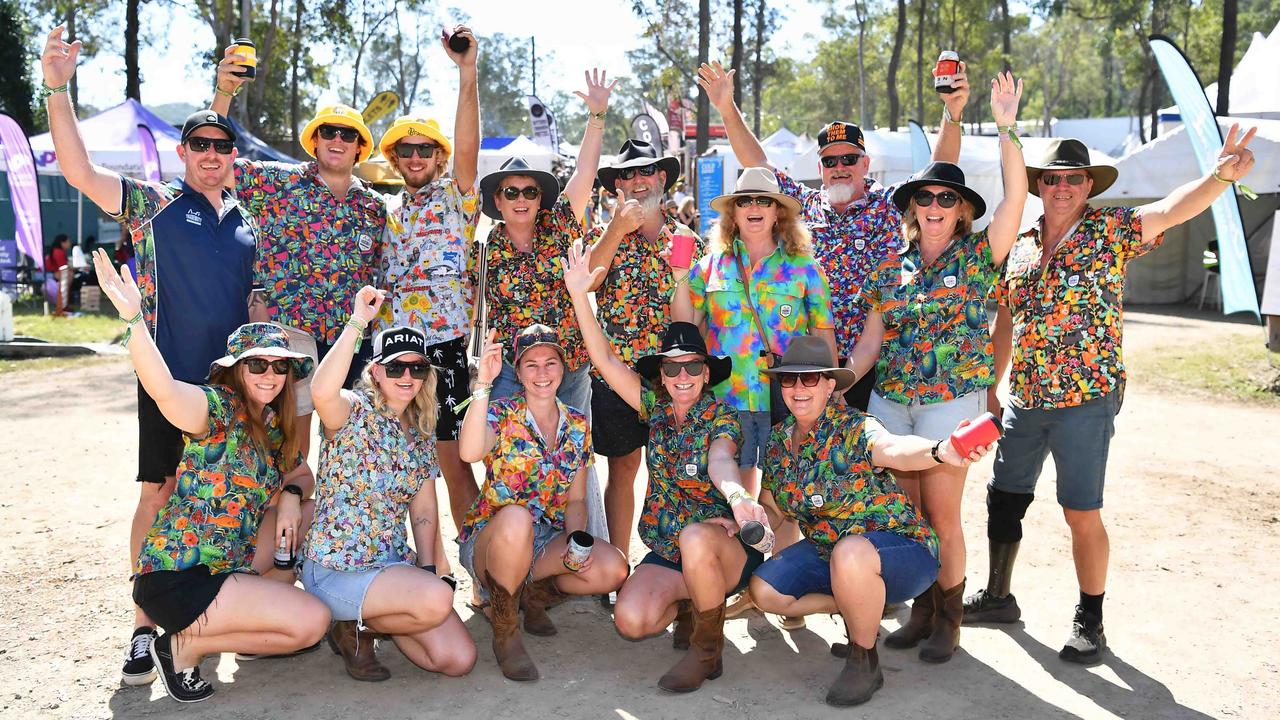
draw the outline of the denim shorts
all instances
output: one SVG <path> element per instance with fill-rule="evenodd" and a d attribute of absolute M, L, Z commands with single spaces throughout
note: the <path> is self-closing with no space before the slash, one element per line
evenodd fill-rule
<path fill-rule="evenodd" d="M 526 583 L 533 580 L 533 567 L 544 553 L 547 547 L 561 532 L 545 522 L 540 522 L 533 525 L 534 534 L 532 559 L 526 579 Z M 484 599 L 488 599 L 488 594 L 483 585 L 483 578 L 477 576 L 474 564 L 475 548 L 480 532 L 474 532 L 459 547 L 459 561 L 472 577 L 474 587 L 478 589 L 480 596 Z"/>
<path fill-rule="evenodd" d="M 304 558 L 300 574 L 304 589 L 322 601 L 330 609 L 333 621 L 358 621 L 363 623 L 362 607 L 369 588 L 380 573 L 389 567 L 400 565 L 412 566 L 411 563 L 400 562 L 366 570 L 346 571 L 328 568 L 309 558 Z"/>
<path fill-rule="evenodd" d="M 1102 508 L 1109 445 L 1114 432 L 1114 418 L 1119 409 L 1121 392 L 1113 392 L 1073 407 L 1045 409 L 1025 409 L 1005 406 L 1003 418 L 1004 434 L 999 443 L 989 487 L 1009 493 L 1033 494 L 1047 454 L 1052 454 L 1056 469 L 1058 503 L 1065 508 L 1082 512 Z"/>
<path fill-rule="evenodd" d="M 739 540 L 746 554 L 746 560 L 741 574 L 736 585 L 726 590 L 726 598 L 742 591 L 748 586 L 750 579 L 754 573 L 764 562 L 764 556 L 760 551 L 744 543 Z M 651 550 L 641 561 L 640 565 L 653 565 L 669 569 L 682 573 L 682 562 L 673 562 L 662 557 Z"/>
<path fill-rule="evenodd" d="M 589 362 L 585 362 L 574 370 L 565 372 L 557 392 L 557 398 L 566 405 L 585 414 L 589 413 L 591 393 L 591 367 Z M 499 400 L 513 395 L 522 389 L 514 367 L 504 362 L 499 375 L 494 381 L 490 396 L 494 400 Z"/>
<path fill-rule="evenodd" d="M 939 440 L 949 437 L 962 419 L 972 420 L 986 411 L 986 390 L 982 389 L 947 401 L 937 403 L 908 405 L 884 398 L 873 392 L 868 405 L 868 413 L 873 416 L 891 433 L 898 435 L 914 435 L 932 440 Z"/>
<path fill-rule="evenodd" d="M 940 564 L 925 545 L 903 536 L 883 531 L 873 531 L 860 535 L 875 546 L 881 561 L 881 576 L 885 584 L 885 602 L 902 602 L 918 596 L 935 581 Z M 755 574 L 781 594 L 796 598 L 812 593 L 832 595 L 830 561 L 821 557 L 816 546 L 809 540 L 803 539 L 780 552 L 758 568 Z"/>
<path fill-rule="evenodd" d="M 740 452 L 739 466 L 744 469 L 758 467 L 762 465 L 771 429 L 771 415 L 769 411 L 737 411 L 743 434 L 743 443 Z"/>

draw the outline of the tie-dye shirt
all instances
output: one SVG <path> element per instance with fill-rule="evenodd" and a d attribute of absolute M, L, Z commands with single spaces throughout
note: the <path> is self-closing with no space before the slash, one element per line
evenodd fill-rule
<path fill-rule="evenodd" d="M 458 539 L 463 542 L 482 529 L 497 510 L 509 505 L 519 505 L 529 509 L 535 523 L 545 523 L 562 532 L 565 526 L 565 511 L 570 488 L 579 471 L 591 465 L 593 457 L 590 431 L 585 415 L 557 400 L 559 419 L 554 448 L 546 445 L 527 406 L 524 393 L 520 391 L 510 397 L 489 403 L 486 416 L 488 427 L 496 436 L 495 447 L 485 456 L 486 478 L 479 495 L 468 511 Z"/>
<path fill-rule="evenodd" d="M 1015 241 L 997 290 L 998 303 L 1010 309 L 1012 320 L 1011 403 L 1021 408 L 1052 408 L 1073 407 L 1111 392 L 1124 383 L 1125 372 L 1122 355 L 1122 299 L 1127 262 L 1152 250 L 1163 241 L 1163 233 L 1146 246 L 1142 239 L 1142 219 L 1134 207 L 1087 208 L 1081 220 L 1056 247 L 1042 273 L 1040 265 L 1043 253 L 1040 235 L 1043 219 Z"/>
<path fill-rule="evenodd" d="M 793 338 L 812 333 L 815 329 L 832 329 L 832 314 L 827 280 L 813 257 L 786 254 L 780 246 L 753 267 L 747 267 L 750 278 L 750 298 L 768 335 L 767 347 L 757 328 L 734 254 L 715 251 L 708 253 L 694 266 L 689 283 L 694 309 L 705 313 L 709 348 L 713 354 L 729 356 L 733 362 L 730 380 L 717 386 L 717 395 L 738 411 L 769 411 L 769 380 L 760 372 L 768 367 L 769 358 L 760 354 L 766 350 L 781 356 Z M 733 246 L 748 266 L 746 247 L 738 237 Z"/>
<path fill-rule="evenodd" d="M 687 411 L 683 425 L 677 426 L 674 407 L 670 398 L 664 392 L 661 399 L 654 390 L 645 389 L 641 399 L 640 420 L 648 424 L 647 462 L 649 481 L 638 528 L 639 535 L 644 544 L 661 557 L 672 562 L 680 562 L 679 535 L 686 526 L 712 518 L 732 517 L 732 511 L 723 493 L 712 484 L 709 475 L 709 450 L 714 441 L 723 438 L 734 442 L 734 461 L 742 444 L 742 433 L 737 411 L 707 392 Z"/>
<path fill-rule="evenodd" d="M 926 520 L 917 510 L 886 469 L 875 467 L 871 457 L 876 435 L 884 431 L 877 421 L 854 408 L 830 405 L 798 447 L 791 444 L 796 421 L 793 415 L 773 428 L 769 438 L 762 473 L 762 489 L 771 493 L 779 510 L 797 521 L 805 537 L 815 545 L 822 557 L 828 559 L 835 544 L 844 536 L 876 531 L 890 532 L 923 544 L 936 559 L 938 552 L 938 539 Z"/>
<path fill-rule="evenodd" d="M 335 432 L 332 439 L 322 440 L 317 481 L 315 515 L 307 537 L 306 557 L 327 568 L 344 571 L 365 570 L 402 562 L 413 562 L 416 554 L 408 547 L 405 519 L 411 503 L 420 491 L 434 492 L 434 481 L 439 473 L 434 437 L 421 434 L 415 426 L 406 428 L 396 416 L 376 408 L 369 390 L 361 389 L 351 393 L 351 411 L 346 423 Z"/>
<path fill-rule="evenodd" d="M 903 253 L 895 253 L 868 277 L 862 296 L 869 308 L 880 312 L 886 329 L 876 369 L 876 391 L 882 398 L 906 405 L 940 403 L 989 387 L 995 380 L 992 342 L 988 328 L 985 302 L 1000 273 L 994 262 L 986 230 L 954 240 L 931 264 L 923 265 L 919 245 L 913 242 Z"/>
<path fill-rule="evenodd" d="M 238 197 L 257 221 L 260 229 L 255 284 L 264 289 L 271 320 L 307 332 L 326 345 L 335 342 L 351 313 L 354 295 L 363 285 L 371 285 L 381 248 L 386 218 L 385 204 L 378 194 L 355 177 L 345 197 L 337 199 L 320 176 L 316 162 L 297 164 L 237 160 L 234 165 Z"/>
<path fill-rule="evenodd" d="M 412 195 L 405 191 L 387 198 L 387 225 L 381 257 L 382 287 L 388 291 L 388 296 L 373 324 L 372 333 L 393 326 L 415 327 L 423 331 L 428 345 L 443 343 L 470 334 L 472 308 L 471 285 L 468 268 L 479 212 L 479 194 L 473 189 L 462 193 L 451 178 L 440 178 Z"/>

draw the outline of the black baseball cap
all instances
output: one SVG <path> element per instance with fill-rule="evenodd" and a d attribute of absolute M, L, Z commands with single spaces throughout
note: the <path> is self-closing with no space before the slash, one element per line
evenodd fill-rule
<path fill-rule="evenodd" d="M 415 328 L 401 326 L 386 329 L 375 335 L 372 361 L 381 364 L 386 364 L 403 355 L 413 353 L 426 357 L 425 349 L 426 345 L 424 334 Z"/>
<path fill-rule="evenodd" d="M 203 109 L 189 115 L 184 122 L 181 133 L 181 141 L 185 142 L 194 131 L 202 127 L 211 126 L 216 127 L 226 132 L 230 140 L 235 141 L 237 137 L 229 119 L 210 109 Z"/>
<path fill-rule="evenodd" d="M 856 124 L 840 121 L 833 121 L 822 128 L 818 134 L 817 139 L 819 150 L 830 145 L 840 143 L 845 143 L 853 145 L 860 149 L 865 151 L 863 133 Z"/>

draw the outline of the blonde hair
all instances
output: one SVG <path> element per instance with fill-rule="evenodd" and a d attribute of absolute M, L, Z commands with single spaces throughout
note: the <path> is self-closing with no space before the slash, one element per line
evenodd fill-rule
<path fill-rule="evenodd" d="M 293 366 L 290 361 L 290 370 L 281 390 L 267 406 L 272 408 L 278 419 L 282 433 L 280 472 L 285 475 L 295 469 L 301 448 L 301 435 L 295 431 L 296 407 Z M 210 383 L 229 386 L 239 401 L 247 406 L 247 395 L 239 361 L 230 367 L 218 367 L 210 375 Z M 257 450 L 267 458 L 271 457 L 268 431 L 261 415 L 251 412 L 245 412 L 246 422 L 249 435 Z"/>
<path fill-rule="evenodd" d="M 904 241 L 899 249 L 900 253 L 905 251 L 913 243 L 918 243 L 921 233 L 916 211 L 917 205 L 913 197 L 902 215 L 901 229 Z M 974 206 L 961 196 L 960 201 L 960 211 L 952 237 L 965 236 L 971 232 L 974 219 Z"/>
<path fill-rule="evenodd" d="M 438 402 L 436 395 L 437 378 L 435 366 L 430 366 L 427 375 L 422 381 L 422 385 L 412 401 L 405 410 L 409 423 L 425 436 L 434 437 L 434 430 L 437 422 Z M 363 390 L 369 395 L 374 406 L 379 412 L 386 412 L 386 398 L 372 377 L 372 368 L 375 362 L 368 362 L 362 370 L 355 386 L 356 390 Z"/>
<path fill-rule="evenodd" d="M 805 225 L 799 221 L 798 215 L 787 206 L 780 202 L 775 202 L 777 213 L 774 229 L 775 238 L 781 238 L 782 248 L 785 254 L 795 256 L 813 256 L 813 247 L 811 234 Z M 734 239 L 738 234 L 738 227 L 731 207 L 729 212 L 721 213 L 709 247 L 712 252 L 731 253 Z"/>

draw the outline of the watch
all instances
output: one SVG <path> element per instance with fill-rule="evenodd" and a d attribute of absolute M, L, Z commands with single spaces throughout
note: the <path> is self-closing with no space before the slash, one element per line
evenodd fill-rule
<path fill-rule="evenodd" d="M 932 457 L 936 463 L 941 464 L 944 462 L 939 455 L 939 451 L 943 440 L 940 440 L 931 448 L 930 453 Z"/>
<path fill-rule="evenodd" d="M 287 484 L 282 488 L 282 492 L 290 493 L 296 495 L 302 501 L 304 494 L 301 488 L 295 484 Z"/>

